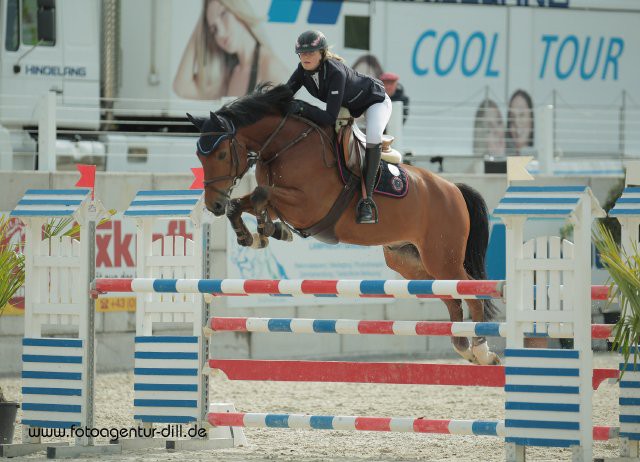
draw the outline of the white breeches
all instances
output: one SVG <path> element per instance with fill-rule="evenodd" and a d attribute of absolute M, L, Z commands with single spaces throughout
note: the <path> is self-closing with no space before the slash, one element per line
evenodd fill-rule
<path fill-rule="evenodd" d="M 384 101 L 372 105 L 364 113 L 366 121 L 366 141 L 367 145 L 382 144 L 382 137 L 384 130 L 388 123 L 392 112 L 392 104 L 388 95 L 385 95 Z"/>

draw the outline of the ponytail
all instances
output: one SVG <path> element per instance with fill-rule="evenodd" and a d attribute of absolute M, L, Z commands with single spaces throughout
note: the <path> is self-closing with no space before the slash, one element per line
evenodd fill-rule
<path fill-rule="evenodd" d="M 345 62 L 344 58 L 334 53 L 327 49 L 323 50 L 322 51 L 322 62 L 332 59 L 343 62 Z"/>

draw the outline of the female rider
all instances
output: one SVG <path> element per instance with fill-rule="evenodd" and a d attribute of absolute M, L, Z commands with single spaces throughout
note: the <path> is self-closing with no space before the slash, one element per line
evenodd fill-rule
<path fill-rule="evenodd" d="M 382 82 L 375 78 L 358 73 L 345 64 L 343 59 L 329 51 L 326 38 L 321 31 L 306 31 L 298 37 L 294 50 L 299 56 L 300 62 L 287 84 L 295 94 L 303 85 L 312 96 L 326 103 L 326 110 L 295 100 L 291 105 L 290 112 L 307 118 L 321 125 L 334 125 L 341 106 L 347 107 L 353 117 L 358 117 L 364 113 L 366 120 L 366 157 L 363 173 L 365 180 L 365 197 L 358 202 L 356 213 L 356 222 L 370 224 L 378 222 L 377 208 L 373 200 L 373 192 L 376 175 L 381 156 L 382 135 L 391 115 L 392 107 L 390 99 L 386 94 Z"/>

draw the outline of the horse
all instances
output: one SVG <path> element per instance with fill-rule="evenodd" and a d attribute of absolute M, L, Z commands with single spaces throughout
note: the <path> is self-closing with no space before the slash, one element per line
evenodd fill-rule
<path fill-rule="evenodd" d="M 287 113 L 294 96 L 287 85 L 260 84 L 253 92 L 227 104 L 207 118 L 186 116 L 199 131 L 196 152 L 204 171 L 205 207 L 218 217 L 226 213 L 240 245 L 260 248 L 268 245 L 268 238 L 292 240 L 292 230 L 306 236 L 315 234 L 326 241 L 369 246 L 382 246 L 386 265 L 407 279 L 476 280 L 486 279 L 485 262 L 489 231 L 487 206 L 482 196 L 468 185 L 452 183 L 425 169 L 403 164 L 409 186 L 406 196 L 400 199 L 378 195 L 376 199 L 379 215 L 378 224 L 356 224 L 355 208 L 360 192 L 339 205 L 345 186 L 337 170 L 338 155 L 334 127 L 321 127 L 306 119 Z M 476 364 L 500 364 L 499 356 L 491 351 L 485 337 L 451 337 L 453 347 L 462 357 Z M 473 322 L 490 321 L 498 311 L 491 300 L 466 299 Z M 258 185 L 251 193 L 238 198 L 231 198 L 232 189 L 253 165 Z M 451 321 L 463 321 L 462 300 L 444 299 Z M 256 215 L 259 233 L 251 235 L 242 219 L 242 213 Z"/>

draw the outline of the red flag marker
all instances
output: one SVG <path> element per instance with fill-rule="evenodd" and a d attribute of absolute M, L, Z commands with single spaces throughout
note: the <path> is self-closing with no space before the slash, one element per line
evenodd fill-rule
<path fill-rule="evenodd" d="M 204 173 L 203 168 L 191 168 L 191 170 L 194 176 L 194 180 L 189 189 L 204 189 Z"/>
<path fill-rule="evenodd" d="M 81 177 L 75 185 L 75 186 L 80 187 L 87 187 L 91 188 L 92 192 L 92 201 L 94 198 L 95 178 L 96 172 L 96 165 L 76 164 L 77 169 L 80 173 Z"/>

